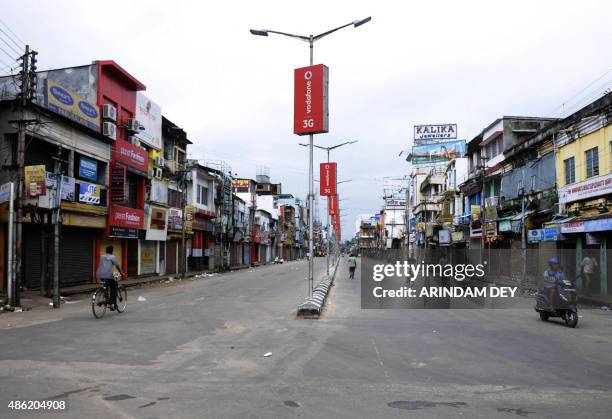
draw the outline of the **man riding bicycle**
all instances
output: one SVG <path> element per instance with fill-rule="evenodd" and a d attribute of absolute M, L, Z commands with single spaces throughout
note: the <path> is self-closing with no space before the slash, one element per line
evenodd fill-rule
<path fill-rule="evenodd" d="M 98 269 L 96 275 L 98 279 L 106 283 L 110 289 L 110 309 L 114 311 L 117 307 L 117 283 L 113 275 L 113 267 L 116 267 L 119 273 L 123 276 L 123 273 L 113 254 L 113 246 L 106 246 L 106 254 L 101 255 Z"/>

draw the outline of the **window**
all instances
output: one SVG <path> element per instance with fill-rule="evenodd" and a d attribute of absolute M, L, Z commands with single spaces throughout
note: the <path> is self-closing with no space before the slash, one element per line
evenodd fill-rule
<path fill-rule="evenodd" d="M 566 185 L 570 184 L 575 182 L 575 161 L 574 156 L 570 158 L 564 160 L 565 182 Z"/>
<path fill-rule="evenodd" d="M 203 205 L 208 205 L 208 194 L 209 190 L 207 186 L 201 185 L 197 185 L 197 203 Z"/>
<path fill-rule="evenodd" d="M 536 190 L 536 175 L 532 175 L 531 178 L 531 190 L 534 191 Z"/>
<path fill-rule="evenodd" d="M 585 151 L 586 167 L 586 177 L 588 178 L 599 175 L 599 166 L 598 147 L 596 147 Z"/>

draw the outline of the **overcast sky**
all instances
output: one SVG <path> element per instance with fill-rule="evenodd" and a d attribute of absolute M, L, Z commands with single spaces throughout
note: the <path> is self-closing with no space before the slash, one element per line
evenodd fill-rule
<path fill-rule="evenodd" d="M 348 209 L 342 219 L 344 238 L 353 234 L 356 214 L 380 210 L 383 177 L 405 175 L 409 165 L 397 154 L 411 146 L 413 124 L 457 122 L 460 138 L 469 139 L 501 115 L 562 116 L 564 101 L 567 112 L 612 85 L 612 72 L 588 86 L 612 67 L 610 44 L 612 40 L 612 3 L 608 1 L 460 1 L 397 2 L 351 1 L 218 1 L 212 2 L 62 1 L 44 2 L 24 0 L 3 5 L 1 18 L 22 39 L 39 52 L 39 69 L 82 65 L 98 59 L 113 59 L 147 86 L 146 94 L 161 106 L 163 114 L 187 131 L 192 142 L 190 158 L 226 160 L 240 177 L 254 177 L 257 164 L 269 166 L 273 182 L 283 182 L 283 191 L 305 198 L 307 191 L 307 152 L 297 143 L 307 139 L 292 135 L 293 68 L 308 65 L 308 44 L 276 35 L 265 38 L 250 35 L 248 28 L 264 28 L 307 35 L 316 34 L 351 21 L 372 15 L 372 22 L 353 30 L 351 26 L 316 43 L 313 59 L 330 67 L 330 134 L 314 136 L 316 144 L 331 145 L 348 139 L 360 141 L 331 155 L 339 164 L 339 178 L 354 180 L 339 187 L 342 208 Z M 315 172 L 325 153 L 315 152 Z"/>

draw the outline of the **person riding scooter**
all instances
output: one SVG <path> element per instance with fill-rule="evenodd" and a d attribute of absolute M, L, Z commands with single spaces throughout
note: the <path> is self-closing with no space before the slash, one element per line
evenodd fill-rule
<path fill-rule="evenodd" d="M 578 322 L 576 290 L 574 285 L 571 280 L 566 279 L 565 273 L 561 267 L 557 257 L 552 257 L 549 261 L 549 266 L 544 273 L 544 287 L 537 292 L 535 309 L 539 314 L 541 320 L 546 321 L 551 317 L 561 317 L 565 322 L 567 326 L 572 328 L 576 326 Z"/>
<path fill-rule="evenodd" d="M 549 261 L 549 268 L 545 270 L 544 275 L 544 288 L 549 302 L 551 306 L 554 306 L 554 302 L 556 293 L 556 288 L 558 285 L 562 285 L 565 279 L 565 275 L 563 270 L 560 265 L 557 257 L 552 257 Z"/>

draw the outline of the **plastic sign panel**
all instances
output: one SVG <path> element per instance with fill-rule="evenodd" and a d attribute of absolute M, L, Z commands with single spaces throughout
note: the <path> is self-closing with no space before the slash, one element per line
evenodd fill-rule
<path fill-rule="evenodd" d="M 322 64 L 299 68 L 294 70 L 294 133 L 298 135 L 314 134 L 319 133 L 327 133 L 329 130 L 328 124 L 329 120 L 328 103 L 328 68 Z"/>
<path fill-rule="evenodd" d="M 337 195 L 332 195 L 328 196 L 328 209 L 329 215 L 337 215 L 338 213 L 338 195 L 336 194 Z"/>
<path fill-rule="evenodd" d="M 57 83 L 47 79 L 46 98 L 46 106 L 50 110 L 87 127 L 95 131 L 100 132 L 100 116 L 98 107 L 65 88 Z"/>
<path fill-rule="evenodd" d="M 100 198 L 100 188 L 98 185 L 84 182 L 81 182 L 79 186 L 79 202 L 91 205 L 99 205 L 101 201 Z"/>
<path fill-rule="evenodd" d="M 162 147 L 162 114 L 160 106 L 158 105 L 141 92 L 137 92 L 136 103 L 136 119 L 143 129 L 139 130 L 135 135 L 140 141 L 160 151 Z"/>
<path fill-rule="evenodd" d="M 24 169 L 25 176 L 26 196 L 29 198 L 34 198 L 40 196 L 46 195 L 46 169 L 45 165 L 33 165 L 31 166 L 25 166 Z"/>
<path fill-rule="evenodd" d="M 421 141 L 434 140 L 440 140 L 457 139 L 457 124 L 431 124 L 429 125 L 414 125 L 414 138 L 415 142 Z"/>
<path fill-rule="evenodd" d="M 122 140 L 116 140 L 113 146 L 113 151 L 112 156 L 114 161 L 124 164 L 131 171 L 144 176 L 148 175 L 148 162 L 149 157 L 146 151 L 127 142 Z"/>
<path fill-rule="evenodd" d="M 140 229 L 144 227 L 144 211 L 140 209 L 136 209 L 112 205 L 110 206 L 109 221 L 109 226 L 113 226 L 120 227 Z"/>
<path fill-rule="evenodd" d="M 81 156 L 79 160 L 79 177 L 83 179 L 89 180 L 94 182 L 97 181 L 98 173 L 98 162 L 95 160 Z"/>
<path fill-rule="evenodd" d="M 324 196 L 337 195 L 337 163 L 333 162 L 328 163 L 320 163 L 320 195 Z"/>

